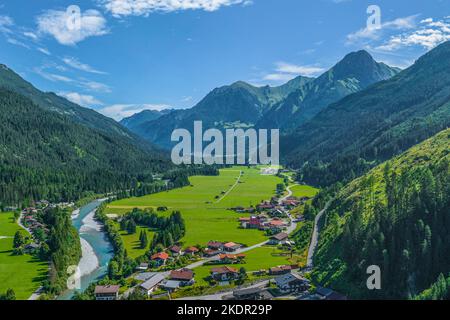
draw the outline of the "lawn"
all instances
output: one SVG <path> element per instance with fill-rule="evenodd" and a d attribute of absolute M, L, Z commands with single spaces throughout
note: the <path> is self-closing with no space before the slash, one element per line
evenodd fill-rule
<path fill-rule="evenodd" d="M 18 226 L 13 220 L 13 213 L 0 213 L 0 237 L 8 237 L 0 239 L 0 293 L 5 293 L 8 288 L 14 289 L 17 299 L 24 300 L 28 299 L 32 293 L 36 290 L 47 277 L 48 266 L 46 262 L 39 261 L 31 256 L 27 255 L 16 256 L 12 255 L 13 238 L 15 233 L 19 230 L 25 234 L 25 231 Z"/>
<path fill-rule="evenodd" d="M 232 207 L 256 205 L 262 200 L 269 200 L 276 193 L 276 185 L 283 180 L 275 176 L 266 176 L 260 175 L 260 170 L 256 168 L 238 167 L 220 170 L 220 176 L 196 176 L 190 178 L 191 186 L 142 197 L 125 199 L 113 202 L 108 206 L 107 213 L 123 214 L 135 208 L 155 208 L 159 206 L 166 206 L 170 209 L 166 214 L 178 209 L 182 214 L 186 222 L 186 235 L 183 240 L 185 245 L 205 244 L 211 240 L 239 242 L 248 245 L 259 243 L 266 239 L 262 231 L 254 230 L 245 230 L 237 228 L 239 215 L 227 209 Z M 235 184 L 242 170 L 243 174 L 239 183 Z M 230 188 L 231 190 L 224 198 L 220 199 Z"/>
<path fill-rule="evenodd" d="M 274 247 L 264 246 L 250 251 L 245 253 L 246 257 L 245 259 L 245 263 L 241 264 L 228 265 L 234 268 L 239 269 L 243 266 L 247 272 L 258 271 L 262 269 L 268 270 L 269 268 L 281 265 L 290 264 L 289 260 L 290 256 L 281 255 L 282 251 Z M 199 267 L 194 269 L 196 282 L 196 285 L 206 285 L 208 281 L 204 280 L 210 275 L 211 268 L 219 267 L 224 265 L 213 265 L 215 266 L 208 265 Z"/>
<path fill-rule="evenodd" d="M 305 197 L 312 198 L 319 192 L 319 189 L 306 185 L 295 185 L 291 187 L 290 188 L 293 193 L 293 196 L 301 198 L 301 197 Z"/>
<path fill-rule="evenodd" d="M 126 251 L 127 249 L 128 256 L 134 259 L 143 255 L 148 251 L 148 246 L 145 250 L 140 247 L 140 242 L 139 237 L 142 230 L 146 230 L 148 239 L 150 243 L 154 236 L 155 232 L 146 227 L 137 226 L 135 234 L 129 234 L 125 231 L 119 231 L 124 244 Z"/>

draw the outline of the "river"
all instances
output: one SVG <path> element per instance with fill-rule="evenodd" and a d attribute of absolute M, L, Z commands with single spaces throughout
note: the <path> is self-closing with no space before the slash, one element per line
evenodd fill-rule
<path fill-rule="evenodd" d="M 83 291 L 93 282 L 105 276 L 108 270 L 108 264 L 113 256 L 113 248 L 106 234 L 102 230 L 102 225 L 94 220 L 95 211 L 103 200 L 96 200 L 75 211 L 72 215 L 72 223 L 79 233 L 82 249 L 82 257 L 78 265 L 81 275 L 81 288 L 77 290 L 67 290 L 58 297 L 58 300 L 70 300 L 76 291 Z"/>

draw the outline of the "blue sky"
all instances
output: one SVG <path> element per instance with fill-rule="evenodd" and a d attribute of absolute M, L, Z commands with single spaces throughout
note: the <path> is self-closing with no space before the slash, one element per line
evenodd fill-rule
<path fill-rule="evenodd" d="M 388 0 L 382 1 L 342 0 L 108 0 L 58 1 L 3 0 L 0 4 L 0 63 L 6 64 L 40 89 L 55 92 L 87 107 L 91 107 L 117 120 L 143 109 L 180 108 L 192 107 L 213 88 L 242 80 L 258 85 L 279 85 L 298 75 L 317 76 L 351 51 L 366 49 L 378 60 L 404 68 L 429 49 L 450 38 L 450 0 Z M 368 5 L 378 5 L 381 10 L 381 25 L 377 28 L 367 29 Z M 79 24 L 67 24 L 67 7 L 75 5 L 81 9 Z"/>

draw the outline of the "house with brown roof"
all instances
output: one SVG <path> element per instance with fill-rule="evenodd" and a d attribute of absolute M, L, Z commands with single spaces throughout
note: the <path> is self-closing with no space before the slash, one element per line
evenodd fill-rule
<path fill-rule="evenodd" d="M 182 251 L 181 247 L 177 245 L 174 245 L 168 248 L 169 252 L 175 257 L 179 257 L 178 256 L 182 255 Z"/>
<path fill-rule="evenodd" d="M 270 237 L 269 244 L 274 245 L 276 245 L 285 244 L 288 239 L 288 234 L 283 232 L 281 233 L 279 233 Z"/>
<path fill-rule="evenodd" d="M 243 261 L 241 260 L 244 260 L 246 256 L 245 254 L 240 254 L 236 255 L 232 254 L 221 254 L 220 253 L 218 262 L 222 264 L 239 263 Z"/>
<path fill-rule="evenodd" d="M 214 280 L 219 281 L 229 281 L 233 280 L 238 279 L 239 275 L 239 273 L 237 269 L 230 267 L 226 266 L 222 266 L 224 267 L 212 268 L 210 271 L 211 276 Z"/>
<path fill-rule="evenodd" d="M 198 254 L 200 250 L 198 248 L 194 247 L 187 247 L 189 248 L 185 249 L 184 253 L 187 255 L 193 255 L 191 256 Z"/>
<path fill-rule="evenodd" d="M 291 292 L 296 292 L 303 291 L 307 290 L 310 286 L 309 281 L 297 273 L 295 272 L 289 272 L 289 273 L 282 275 L 279 276 L 275 278 L 275 282 L 280 291 L 284 293 Z"/>
<path fill-rule="evenodd" d="M 173 281 L 178 281 L 180 282 L 180 286 L 186 286 L 193 285 L 194 283 L 194 273 L 191 269 L 183 268 L 178 270 L 174 270 L 170 272 L 169 279 Z"/>
<path fill-rule="evenodd" d="M 120 286 L 116 285 L 108 285 L 104 286 L 96 286 L 94 292 L 96 300 L 100 301 L 111 300 L 117 300 L 119 292 Z"/>
<path fill-rule="evenodd" d="M 272 275 L 281 275 L 285 274 L 290 273 L 293 268 L 291 267 L 293 266 L 286 265 L 282 265 L 284 266 L 279 266 L 270 268 L 269 270 L 269 274 Z"/>
<path fill-rule="evenodd" d="M 154 261 L 155 261 L 156 265 L 159 266 L 165 265 L 166 262 L 169 257 L 169 255 L 165 252 L 159 252 L 161 253 L 157 253 L 151 256 L 151 260 Z"/>
<path fill-rule="evenodd" d="M 204 251 L 204 256 L 207 257 L 212 257 L 217 255 L 222 251 L 215 250 L 208 248 L 207 247 Z"/>
<path fill-rule="evenodd" d="M 234 243 L 235 242 L 228 242 L 223 245 L 224 250 L 227 251 L 232 252 L 237 250 L 242 247 L 242 245 Z"/>
<path fill-rule="evenodd" d="M 222 242 L 216 241 L 209 241 L 207 245 L 208 248 L 213 250 L 217 250 L 219 251 L 223 250 L 223 248 L 224 244 Z"/>

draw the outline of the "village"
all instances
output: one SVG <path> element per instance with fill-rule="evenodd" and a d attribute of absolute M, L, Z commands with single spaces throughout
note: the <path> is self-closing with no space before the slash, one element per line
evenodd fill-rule
<path fill-rule="evenodd" d="M 175 296 L 178 290 L 195 286 L 196 268 L 202 266 L 209 267 L 209 273 L 206 279 L 210 287 L 216 287 L 220 293 L 214 297 L 219 299 L 244 300 L 268 300 L 286 297 L 293 299 L 311 299 L 316 300 L 325 299 L 340 300 L 346 298 L 330 289 L 322 288 L 316 288 L 311 292 L 312 285 L 306 277 L 298 264 L 290 264 L 274 266 L 267 269 L 247 270 L 243 267 L 246 263 L 246 253 L 253 249 L 242 244 L 231 241 L 226 242 L 211 240 L 203 246 L 190 246 L 183 249 L 181 245 L 174 245 L 161 252 L 153 254 L 148 261 L 140 263 L 131 277 L 136 285 L 124 292 L 120 291 L 120 286 L 96 286 L 95 295 L 97 300 L 111 300 L 125 298 L 133 292 L 137 292 L 149 299 L 170 299 Z M 257 246 L 264 246 L 278 248 L 288 253 L 296 243 L 289 239 L 289 234 L 294 231 L 297 223 L 303 221 L 303 216 L 292 216 L 290 211 L 305 203 L 310 199 L 306 197 L 298 198 L 291 196 L 282 198 L 274 197 L 269 201 L 263 201 L 256 206 L 247 208 L 239 207 L 228 209 L 237 214 L 238 228 L 263 230 L 268 237 L 267 241 Z M 174 268 L 182 258 L 186 265 L 180 268 Z M 201 296 L 195 296 L 191 299 L 201 299 Z M 221 287 L 234 289 L 220 290 Z M 247 281 L 250 275 L 253 281 Z"/>

